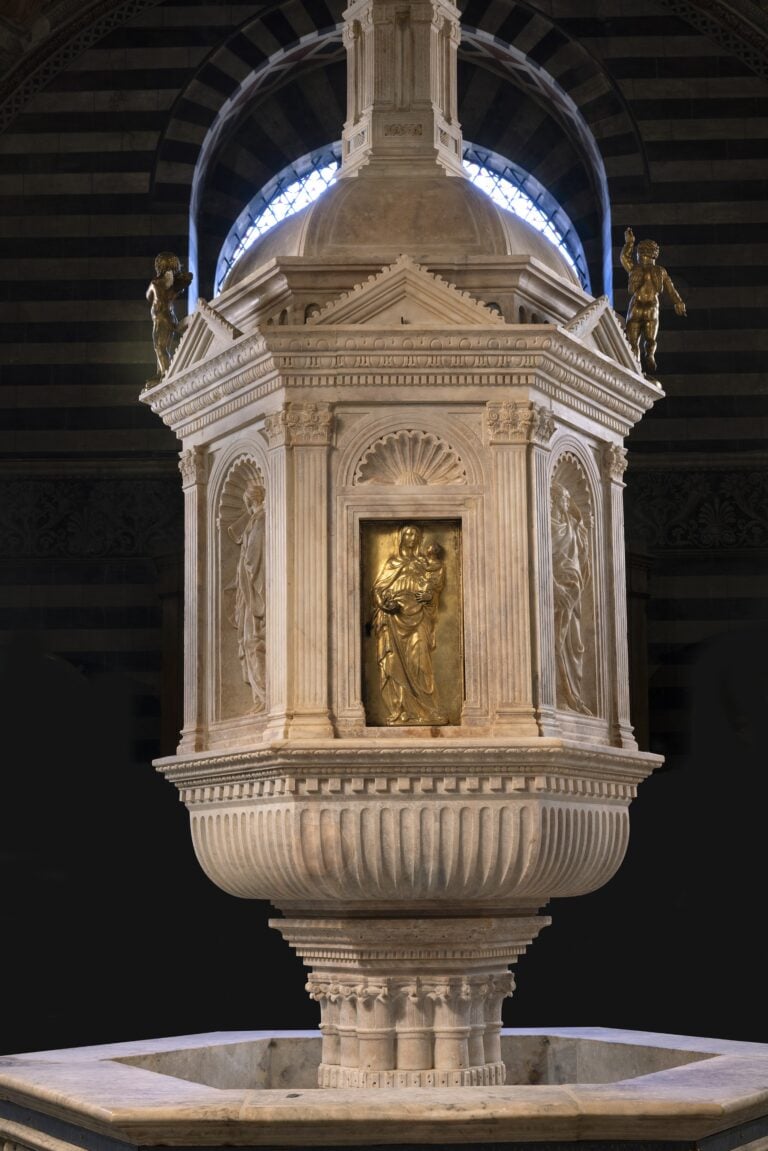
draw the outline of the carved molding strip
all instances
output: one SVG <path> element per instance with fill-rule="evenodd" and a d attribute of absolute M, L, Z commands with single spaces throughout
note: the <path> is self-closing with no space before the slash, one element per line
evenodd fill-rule
<path fill-rule="evenodd" d="M 751 15 L 737 11 L 737 3 L 726 3 L 721 0 L 661 0 L 663 6 L 690 24 L 706 36 L 711 37 L 729 52 L 734 54 L 759 76 L 768 77 L 768 29 L 765 25 L 766 19 L 765 9 L 750 4 Z M 763 23 L 763 27 L 758 26 L 757 20 Z M 743 0 L 740 7 L 745 7 Z"/>
<path fill-rule="evenodd" d="M 92 4 L 49 37 L 33 52 L 23 55 L 18 64 L 5 78 L 0 90 L 0 130 L 4 129 L 23 109 L 32 97 L 43 88 L 60 72 L 111 31 L 121 26 L 145 10 L 158 4 L 159 0 L 102 0 L 96 4 Z"/>
<path fill-rule="evenodd" d="M 180 788 L 181 800 L 188 805 L 219 803 L 237 803 L 255 798 L 322 796 L 351 797 L 418 796 L 429 797 L 462 795 L 475 796 L 507 796 L 545 793 L 577 799 L 628 802 L 637 795 L 636 783 L 543 774 L 534 774 L 527 776 L 460 776 L 454 775 L 415 777 L 359 776 L 284 776 L 235 782 L 225 782 Z"/>

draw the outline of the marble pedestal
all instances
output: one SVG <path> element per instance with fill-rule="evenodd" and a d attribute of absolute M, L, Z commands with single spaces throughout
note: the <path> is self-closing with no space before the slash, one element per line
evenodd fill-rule
<path fill-rule="evenodd" d="M 161 1147 L 267 1147 L 458 1146 L 578 1148 L 615 1146 L 631 1151 L 670 1151 L 674 1148 L 707 1151 L 761 1151 L 768 1143 L 768 1045 L 593 1028 L 503 1030 L 499 1047 L 507 1072 L 507 1086 L 389 1090 L 339 1089 L 328 1091 L 316 1087 L 322 1040 L 317 1032 L 238 1032 L 206 1034 L 14 1056 L 0 1059 L 0 1135 L 8 1151 L 117 1151 Z"/>

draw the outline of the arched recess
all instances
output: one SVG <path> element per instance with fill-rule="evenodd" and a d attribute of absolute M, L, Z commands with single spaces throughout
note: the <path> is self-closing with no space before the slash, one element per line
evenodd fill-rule
<path fill-rule="evenodd" d="M 213 589 L 211 622 L 212 676 L 209 711 L 214 739 L 216 725 L 236 720 L 259 721 L 266 716 L 268 687 L 266 669 L 266 545 L 264 505 L 266 501 L 266 469 L 263 461 L 242 443 L 238 451 L 231 453 L 212 479 L 210 512 L 212 535 L 216 545 L 210 551 L 209 587 Z"/>
<path fill-rule="evenodd" d="M 275 35 L 263 33 L 261 14 L 243 25 L 205 64 L 178 99 L 158 154 L 153 186 L 157 200 L 180 203 L 183 183 L 190 208 L 190 267 L 198 276 L 189 298 L 213 295 L 216 259 L 230 227 L 255 192 L 285 166 L 336 139 L 346 110 L 346 73 L 340 23 L 306 34 L 275 48 Z M 635 126 L 613 84 L 599 63 L 533 8 L 543 38 L 547 30 L 565 40 L 580 64 L 556 78 L 535 62 L 533 55 L 500 38 L 480 20 L 477 27 L 465 28 L 459 55 L 460 100 L 459 113 L 466 139 L 515 161 L 552 192 L 578 230 L 585 248 L 594 293 L 610 289 L 612 263 L 608 191 L 611 163 L 645 180 L 645 165 Z M 234 79 L 228 46 L 236 39 L 258 39 L 259 34 L 272 51 L 262 51 L 245 79 Z M 327 9 L 340 21 L 344 4 L 333 0 Z M 297 0 L 284 6 L 286 17 L 303 9 Z M 218 71 L 215 85 L 210 73 Z"/>
<path fill-rule="evenodd" d="M 428 421 L 415 421 L 411 418 L 404 419 L 402 412 L 394 408 L 382 412 L 376 420 L 367 422 L 363 428 L 353 427 L 338 444 L 337 482 L 340 488 L 390 486 L 460 486 L 477 487 L 485 481 L 483 464 L 468 429 L 460 427 L 456 419 L 430 417 Z"/>
<path fill-rule="evenodd" d="M 605 717 L 604 676 L 606 642 L 602 606 L 604 596 L 602 529 L 599 498 L 599 478 L 588 460 L 575 443 L 564 437 L 553 449 L 549 483 L 554 621 L 556 704 L 558 710 L 587 717 Z"/>

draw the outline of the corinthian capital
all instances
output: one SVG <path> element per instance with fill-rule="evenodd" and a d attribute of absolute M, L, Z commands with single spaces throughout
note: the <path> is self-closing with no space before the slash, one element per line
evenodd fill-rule
<path fill-rule="evenodd" d="M 265 429 L 270 447 L 282 446 L 331 445 L 333 435 L 333 416 L 328 403 L 300 402 L 289 402 L 279 411 L 266 416 Z"/>
<path fill-rule="evenodd" d="M 613 444 L 605 445 L 603 456 L 605 471 L 614 481 L 621 482 L 625 471 L 627 467 L 627 453 L 625 448 L 619 445 Z"/>
<path fill-rule="evenodd" d="M 204 449 L 196 446 L 187 449 L 180 453 L 179 460 L 179 467 L 182 477 L 182 487 L 187 488 L 199 484 L 206 484 L 208 469 L 208 458 Z"/>
<path fill-rule="evenodd" d="M 490 444 L 535 443 L 546 446 L 554 433 L 555 423 L 551 413 L 548 409 L 534 403 L 504 401 L 487 403 L 486 420 Z"/>

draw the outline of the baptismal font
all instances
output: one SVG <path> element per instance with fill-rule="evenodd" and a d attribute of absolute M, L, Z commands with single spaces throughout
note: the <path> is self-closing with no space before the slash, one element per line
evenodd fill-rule
<path fill-rule="evenodd" d="M 213 302 L 200 300 L 168 369 L 141 397 L 179 436 L 186 515 L 185 716 L 178 753 L 158 764 L 188 806 L 197 858 L 212 880 L 236 896 L 270 900 L 282 916 L 271 921 L 309 967 L 307 990 L 320 1007 L 322 1087 L 416 1087 L 502 1083 L 501 1004 L 514 988 L 509 967 L 549 921 L 540 911 L 551 898 L 592 892 L 616 873 L 627 847 L 629 802 L 660 758 L 637 751 L 628 710 L 623 510 L 624 438 L 661 393 L 647 380 L 608 300 L 587 295 L 562 256 L 533 229 L 495 206 L 463 173 L 456 107 L 457 9 L 445 0 L 353 0 L 345 15 L 349 87 L 341 173 L 318 201 L 265 235 L 242 256 Z"/>

